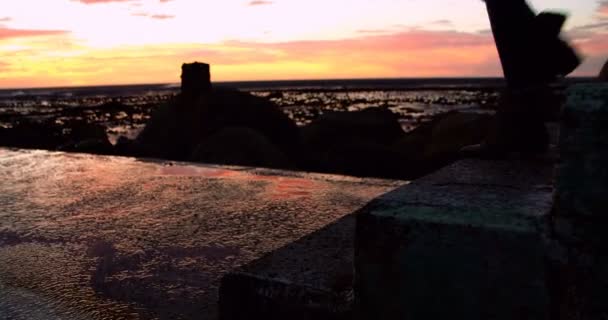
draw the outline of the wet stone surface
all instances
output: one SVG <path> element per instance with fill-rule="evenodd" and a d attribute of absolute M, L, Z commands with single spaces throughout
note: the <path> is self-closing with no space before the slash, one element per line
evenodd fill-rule
<path fill-rule="evenodd" d="M 261 169 L 168 163 L 128 158 L 0 149 L 0 298 L 0 318 L 19 319 L 213 319 L 217 317 L 218 285 L 223 275 L 322 228 L 355 211 L 374 198 L 399 186 L 405 182 L 289 172 Z"/>

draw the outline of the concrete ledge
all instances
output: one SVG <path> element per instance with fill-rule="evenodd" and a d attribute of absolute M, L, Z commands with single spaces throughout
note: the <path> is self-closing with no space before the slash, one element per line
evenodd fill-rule
<path fill-rule="evenodd" d="M 350 319 L 352 315 L 353 247 L 355 224 L 355 215 L 348 215 L 325 227 L 230 273 L 222 278 L 220 290 L 220 301 L 219 305 L 221 319 Z"/>
<path fill-rule="evenodd" d="M 12 150 L 0 148 L 0 175 L 6 179 L 0 188 L 0 318 L 19 319 L 51 318 L 74 319 L 117 319 L 125 317 L 151 319 L 218 319 L 218 290 L 223 276 L 235 272 L 250 272 L 264 278 L 276 277 L 269 273 L 253 273 L 256 269 L 238 269 L 242 266 L 252 265 L 277 274 L 295 284 L 309 284 L 310 299 L 324 305 L 324 288 L 332 289 L 332 270 L 339 271 L 344 264 L 352 277 L 354 218 L 343 219 L 376 197 L 405 182 L 241 167 L 214 166 L 188 163 L 170 163 L 153 160 L 29 150 Z M 238 300 L 231 307 L 237 310 L 244 310 L 245 301 Z M 24 295 L 46 299 L 24 299 Z M 54 314 L 42 317 L 49 309 Z M 266 262 L 275 268 L 264 268 Z M 244 282 L 243 287 L 254 286 Z"/>
<path fill-rule="evenodd" d="M 357 215 L 355 254 L 355 313 L 359 319 L 546 319 L 550 308 L 550 295 L 546 285 L 544 231 L 545 221 L 552 206 L 552 165 L 545 163 L 523 162 L 491 162 L 468 160 L 457 163 L 427 177 L 375 199 Z"/>
<path fill-rule="evenodd" d="M 608 100 L 608 83 L 594 83 L 573 86 L 567 90 L 568 99 L 563 111 L 563 120 L 561 124 L 560 151 L 560 160 L 556 172 L 555 213 L 551 220 L 556 247 L 560 248 L 559 254 L 552 257 L 554 276 L 552 282 L 556 297 L 554 303 L 557 309 L 555 319 L 608 319 L 608 239 L 606 228 L 608 221 L 608 202 L 606 198 L 608 194 Z"/>

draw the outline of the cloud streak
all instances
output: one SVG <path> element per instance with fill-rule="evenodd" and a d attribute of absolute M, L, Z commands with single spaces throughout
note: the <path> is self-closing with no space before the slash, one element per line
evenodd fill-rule
<path fill-rule="evenodd" d="M 164 14 L 156 14 L 144 13 L 138 12 L 140 13 L 135 13 L 131 14 L 132 16 L 141 17 L 145 17 L 158 20 L 163 20 L 174 19 L 175 17 L 174 15 Z"/>
<path fill-rule="evenodd" d="M 251 6 L 257 6 L 266 5 L 270 5 L 274 3 L 273 1 L 258 0 L 255 0 L 251 1 L 246 5 Z"/>
<path fill-rule="evenodd" d="M 57 35 L 68 34 L 69 32 L 61 30 L 38 30 L 18 29 L 6 28 L 0 27 L 0 40 L 8 39 L 13 38 L 34 37 L 41 36 L 48 36 Z"/>
<path fill-rule="evenodd" d="M 110 3 L 121 3 L 130 2 L 134 2 L 137 0 L 71 0 L 77 2 L 78 2 L 89 5 L 97 4 Z"/>

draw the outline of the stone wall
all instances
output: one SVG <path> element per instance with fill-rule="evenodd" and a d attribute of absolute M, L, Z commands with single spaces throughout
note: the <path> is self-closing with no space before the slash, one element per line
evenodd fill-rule
<path fill-rule="evenodd" d="M 552 257 L 555 278 L 551 281 L 554 288 L 556 310 L 554 319 L 605 319 L 608 315 L 608 234 L 605 230 L 608 226 L 608 84 L 577 85 L 568 90 L 568 100 L 563 112 L 560 142 L 560 160 L 556 172 L 555 208 L 552 219 L 553 239 L 557 254 Z"/>

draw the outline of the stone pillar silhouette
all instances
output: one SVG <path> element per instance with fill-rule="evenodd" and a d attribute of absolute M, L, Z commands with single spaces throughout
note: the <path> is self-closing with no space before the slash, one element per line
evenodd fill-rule
<path fill-rule="evenodd" d="M 205 63 L 196 62 L 192 63 L 185 63 L 182 65 L 181 86 L 182 94 L 187 95 L 196 95 L 208 92 L 211 90 L 210 72 L 210 65 Z"/>
<path fill-rule="evenodd" d="M 606 230 L 608 226 L 608 159 L 608 84 L 587 84 L 572 86 L 567 92 L 568 99 L 564 109 L 560 137 L 560 161 L 556 170 L 555 205 L 552 230 L 560 252 L 555 266 L 554 315 L 551 319 L 601 319 L 608 316 L 608 234 Z"/>

